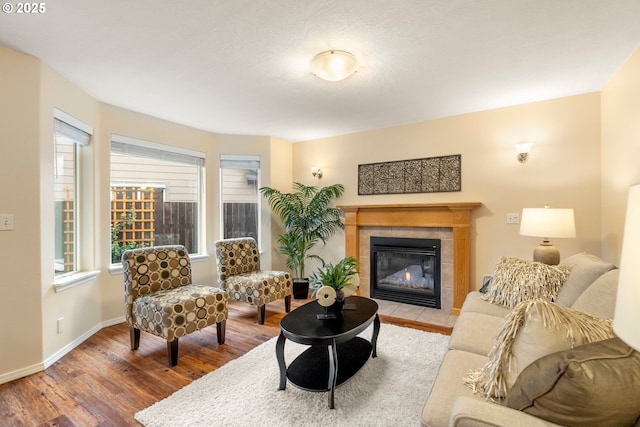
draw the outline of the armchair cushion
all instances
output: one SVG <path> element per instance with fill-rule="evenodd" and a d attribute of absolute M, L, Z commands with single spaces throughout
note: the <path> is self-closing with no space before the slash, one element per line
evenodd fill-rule
<path fill-rule="evenodd" d="M 225 282 L 225 287 L 232 300 L 244 301 L 259 306 L 261 306 L 273 301 L 284 298 L 288 295 L 292 295 L 292 280 L 289 273 L 277 271 L 258 271 L 234 276 L 228 276 Z"/>
<path fill-rule="evenodd" d="M 260 270 L 260 257 L 257 245 L 254 239 L 250 238 L 235 238 L 222 240 L 215 242 L 218 273 L 218 286 L 225 289 L 225 282 L 228 277 L 255 272 Z"/>
<path fill-rule="evenodd" d="M 228 298 L 226 293 L 217 288 L 201 285 L 191 284 L 177 288 L 160 291 L 140 297 L 133 301 L 133 324 L 140 329 L 164 338 L 170 341 L 219 322 L 226 320 L 228 315 Z"/>

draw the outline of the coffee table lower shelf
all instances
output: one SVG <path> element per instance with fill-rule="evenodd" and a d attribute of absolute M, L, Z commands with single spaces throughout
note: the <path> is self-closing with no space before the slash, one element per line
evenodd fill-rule
<path fill-rule="evenodd" d="M 329 391 L 330 372 L 329 351 L 327 345 L 315 345 L 310 347 L 297 357 L 287 368 L 287 378 L 296 386 L 307 391 L 320 392 Z M 360 337 L 356 337 L 348 341 L 337 345 L 337 362 L 338 369 L 336 381 L 336 386 L 345 382 L 362 368 L 370 356 L 373 348 L 370 342 Z"/>

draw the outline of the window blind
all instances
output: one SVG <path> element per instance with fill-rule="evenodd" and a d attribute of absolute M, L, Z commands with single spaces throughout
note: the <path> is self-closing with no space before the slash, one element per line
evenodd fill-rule
<path fill-rule="evenodd" d="M 91 135 L 82 130 L 75 127 L 59 119 L 54 118 L 55 133 L 63 136 L 67 138 L 77 144 L 84 146 L 88 146 Z"/>
<path fill-rule="evenodd" d="M 206 154 L 176 147 L 172 147 L 117 135 L 112 135 L 111 146 L 111 152 L 113 153 L 131 156 L 155 159 L 189 165 L 203 167 Z"/>
<path fill-rule="evenodd" d="M 220 158 L 220 168 L 237 169 L 251 169 L 256 170 L 260 168 L 260 158 L 257 156 L 243 156 L 221 155 Z"/>

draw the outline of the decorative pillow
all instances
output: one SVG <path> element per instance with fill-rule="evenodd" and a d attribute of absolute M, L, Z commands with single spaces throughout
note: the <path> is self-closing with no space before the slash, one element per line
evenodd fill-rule
<path fill-rule="evenodd" d="M 570 309 L 542 299 L 538 299 L 524 302 L 515 307 L 507 317 L 488 356 L 488 360 L 482 369 L 470 372 L 463 381 L 477 394 L 491 400 L 504 398 L 508 390 L 515 382 L 518 376 L 527 366 L 541 357 L 558 351 L 567 350 L 585 343 L 599 341 L 614 337 L 611 320 L 606 320 L 590 314 Z"/>
<path fill-rule="evenodd" d="M 596 425 L 600 427 L 631 426 L 640 416 L 640 353 L 632 349 L 618 338 L 613 338 L 608 340 L 583 345 L 570 350 L 550 354 L 538 360 L 529 366 L 521 373 L 505 399 L 505 405 L 554 423 L 567 426 L 577 426 Z"/>
<path fill-rule="evenodd" d="M 537 262 L 525 260 L 514 257 L 502 257 L 497 261 L 490 286 L 483 298 L 492 303 L 512 308 L 523 301 L 539 298 L 550 300 L 554 300 L 563 284 L 569 275 L 569 269 L 566 267 L 552 266 Z"/>
<path fill-rule="evenodd" d="M 568 268 L 571 271 L 569 276 L 558 293 L 555 302 L 561 305 L 569 307 L 573 305 L 577 298 L 598 278 L 603 274 L 608 271 L 615 268 L 615 266 L 594 255 L 583 252 L 571 256 L 562 261 L 560 266 Z"/>

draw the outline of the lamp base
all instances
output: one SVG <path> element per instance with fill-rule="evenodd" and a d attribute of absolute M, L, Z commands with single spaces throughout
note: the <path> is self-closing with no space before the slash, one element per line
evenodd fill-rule
<path fill-rule="evenodd" d="M 543 263 L 549 265 L 558 265 L 560 262 L 560 254 L 558 249 L 547 241 L 543 241 L 534 251 L 533 258 L 534 261 Z"/>

